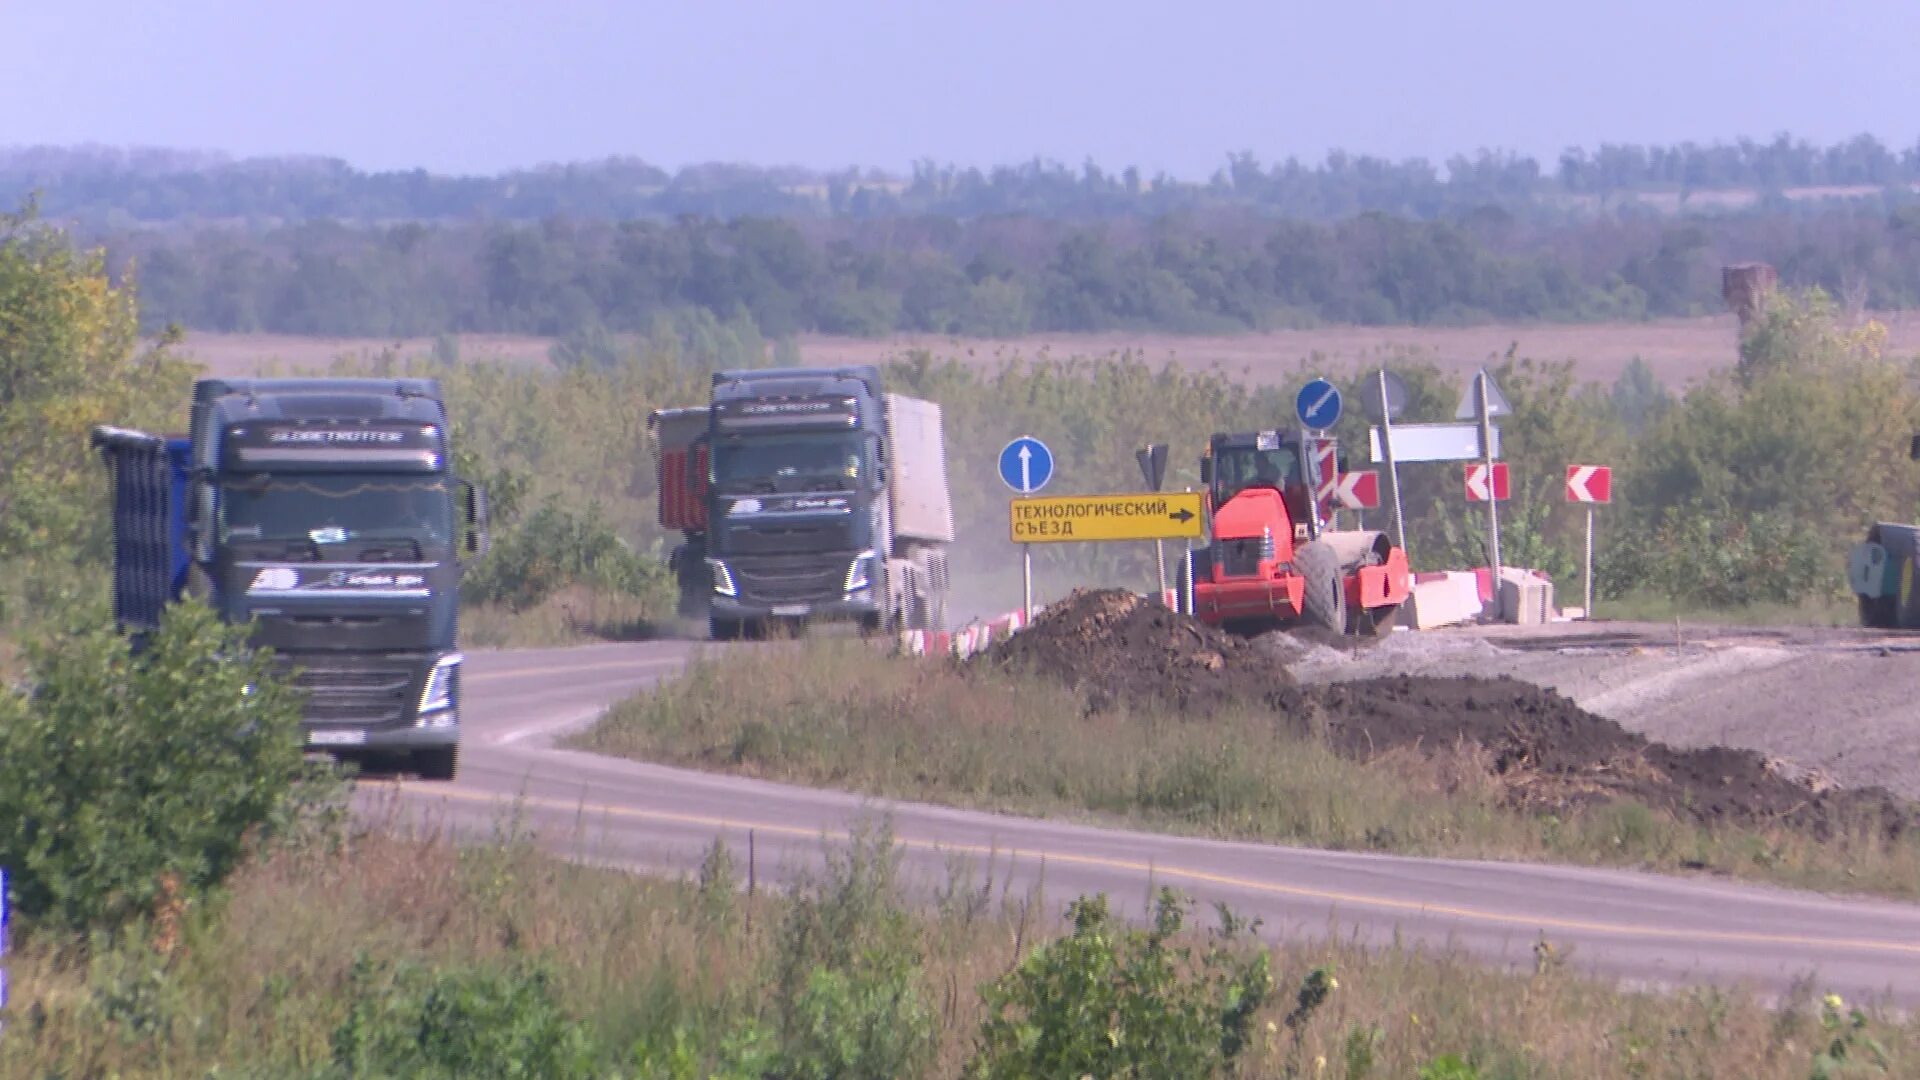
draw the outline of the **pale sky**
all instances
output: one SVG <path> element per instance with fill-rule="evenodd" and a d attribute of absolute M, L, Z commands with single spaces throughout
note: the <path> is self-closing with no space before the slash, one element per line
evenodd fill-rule
<path fill-rule="evenodd" d="M 1920 140 L 1920 1 L 1522 0 L 1263 2 L 1012 0 L 943 3 L 872 0 L 689 0 L 677 4 L 604 0 L 254 0 L 0 0 L 0 145 L 101 143 L 220 150 L 240 156 L 303 153 L 341 157 L 362 168 L 478 172 L 623 154 L 671 168 L 706 161 L 903 170 L 916 158 L 985 166 L 1041 157 L 1204 179 L 1234 150 L 1317 161 L 1330 149 L 1432 160 L 1487 146 L 1537 155 L 1548 168 L 1567 145 L 1769 137 L 1781 129 L 1823 144 L 1866 132 L 1902 149 Z"/>

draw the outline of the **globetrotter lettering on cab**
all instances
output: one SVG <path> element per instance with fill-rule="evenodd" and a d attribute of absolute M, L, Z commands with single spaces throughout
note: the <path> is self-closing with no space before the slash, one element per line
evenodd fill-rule
<path fill-rule="evenodd" d="M 268 438 L 269 443 L 325 443 L 398 442 L 404 439 L 406 433 L 395 430 L 340 430 L 318 429 L 277 429 L 269 431 Z"/>

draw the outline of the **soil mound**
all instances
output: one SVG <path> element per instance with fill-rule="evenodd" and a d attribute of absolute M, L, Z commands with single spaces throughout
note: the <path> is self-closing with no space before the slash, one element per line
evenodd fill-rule
<path fill-rule="evenodd" d="M 1920 810 L 1883 789 L 1833 789 L 1789 777 L 1760 753 L 1724 747 L 1681 749 L 1650 741 L 1584 709 L 1558 693 L 1510 678 L 1400 676 L 1330 685 L 1316 690 L 1318 714 L 1328 738 L 1341 754 L 1362 759 L 1393 749 L 1411 748 L 1434 752 L 1464 745 L 1482 750 L 1511 803 L 1544 813 L 1626 798 L 1701 824 L 1804 828 L 1822 836 L 1854 827 L 1874 828 L 1891 837 L 1920 826 Z"/>
<path fill-rule="evenodd" d="M 1243 704 L 1271 705 L 1295 684 L 1291 673 L 1270 651 L 1123 590 L 1080 590 L 1046 609 L 1027 628 L 995 644 L 980 660 L 993 667 L 1023 669 L 1088 693 L 1090 710 L 1101 711 L 1119 703 L 1172 706 L 1178 712 L 1206 714 L 1225 706 Z"/>
<path fill-rule="evenodd" d="M 1287 657 L 1323 643 L 1309 639 L 1290 651 L 1233 635 L 1122 590 L 1078 590 L 1045 610 L 1027 629 L 997 643 L 973 663 L 1027 671 L 1084 692 L 1091 713 L 1126 704 L 1201 716 L 1234 707 L 1268 712 L 1294 732 L 1319 734 L 1344 756 L 1364 760 L 1392 751 L 1437 755 L 1463 748 L 1483 759 L 1511 805 L 1545 814 L 1625 799 L 1701 824 L 1796 828 L 1824 836 L 1855 828 L 1872 828 L 1892 837 L 1920 827 L 1920 808 L 1882 789 L 1835 789 L 1816 778 L 1797 777 L 1756 752 L 1719 747 L 1686 750 L 1650 741 L 1552 691 L 1507 677 L 1399 676 L 1318 686 L 1296 685 Z"/>

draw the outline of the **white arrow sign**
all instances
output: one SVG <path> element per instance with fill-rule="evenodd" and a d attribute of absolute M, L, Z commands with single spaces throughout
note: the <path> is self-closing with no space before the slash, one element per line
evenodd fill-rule
<path fill-rule="evenodd" d="M 1608 466 L 1569 466 L 1566 483 L 1569 501 L 1579 503 L 1610 503 L 1611 471 Z"/>
<path fill-rule="evenodd" d="M 1336 487 L 1335 499 L 1340 506 L 1355 509 L 1372 509 L 1378 506 L 1378 473 L 1371 471 L 1354 471 L 1342 475 Z"/>

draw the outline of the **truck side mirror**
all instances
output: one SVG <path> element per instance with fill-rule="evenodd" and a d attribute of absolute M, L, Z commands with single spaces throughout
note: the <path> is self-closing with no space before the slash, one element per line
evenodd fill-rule
<path fill-rule="evenodd" d="M 1335 457 L 1335 468 L 1337 473 L 1343 476 L 1349 472 L 1349 459 L 1347 453 L 1343 450 L 1337 450 Z"/>
<path fill-rule="evenodd" d="M 193 561 L 202 564 L 212 563 L 214 556 L 215 544 L 214 540 L 216 508 L 215 499 L 216 494 L 214 484 L 209 479 L 197 479 L 192 483 L 193 505 L 189 534 Z"/>
<path fill-rule="evenodd" d="M 1920 435 L 1914 435 L 1910 445 L 1910 458 L 1914 460 L 1920 460 Z"/>
<path fill-rule="evenodd" d="M 465 553 L 470 557 L 478 557 L 485 554 L 490 548 L 489 521 L 489 509 L 484 489 L 470 481 L 462 479 L 457 482 L 463 490 L 465 514 L 468 526 L 464 543 Z"/>
<path fill-rule="evenodd" d="M 1200 481 L 1203 486 L 1210 486 L 1212 482 L 1213 471 L 1211 458 L 1201 458 L 1199 465 L 1199 473 Z"/>

